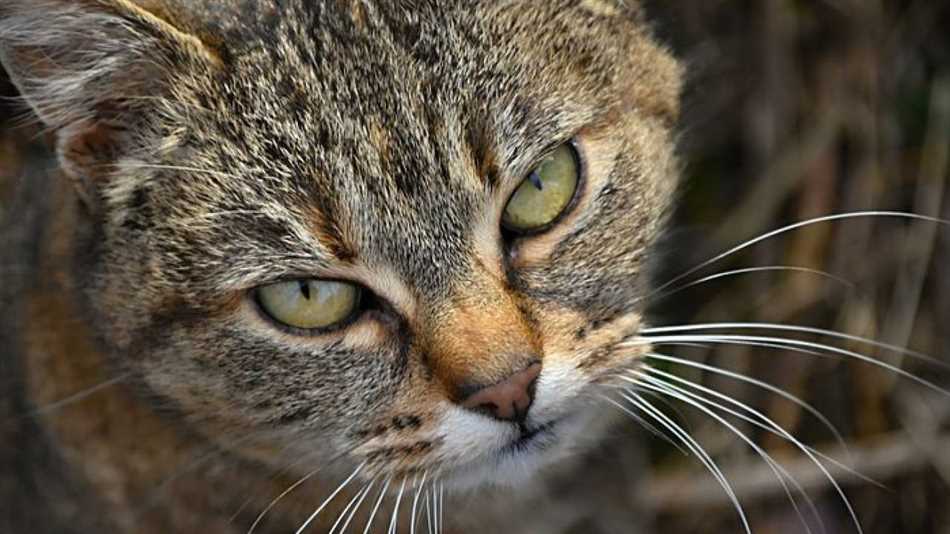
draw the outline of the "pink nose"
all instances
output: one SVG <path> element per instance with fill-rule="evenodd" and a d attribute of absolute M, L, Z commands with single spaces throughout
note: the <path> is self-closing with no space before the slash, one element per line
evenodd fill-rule
<path fill-rule="evenodd" d="M 543 366 L 539 363 L 534 363 L 525 369 L 511 375 L 499 383 L 476 390 L 461 401 L 461 406 L 474 411 L 484 413 L 502 421 L 523 422 L 533 401 L 536 381 Z"/>

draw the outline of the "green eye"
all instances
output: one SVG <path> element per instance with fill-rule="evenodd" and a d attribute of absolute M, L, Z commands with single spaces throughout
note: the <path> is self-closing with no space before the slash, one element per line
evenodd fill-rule
<path fill-rule="evenodd" d="M 358 286 L 344 282 L 307 279 L 276 283 L 256 289 L 256 298 L 262 310 L 274 320 L 288 326 L 301 329 L 316 329 L 334 326 L 350 318 L 358 307 L 361 292 Z"/>
<path fill-rule="evenodd" d="M 566 143 L 556 150 L 536 168 L 532 172 L 522 183 L 509 200 L 502 218 L 503 225 L 509 230 L 520 233 L 530 233 L 543 229 L 557 220 L 570 205 L 576 194 L 580 180 L 580 166 L 577 152 L 571 143 Z"/>

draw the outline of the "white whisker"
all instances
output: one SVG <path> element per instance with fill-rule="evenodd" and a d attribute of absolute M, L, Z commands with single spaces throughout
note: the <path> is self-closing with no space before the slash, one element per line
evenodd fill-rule
<path fill-rule="evenodd" d="M 337 519 L 331 527 L 328 534 L 335 534 L 337 527 L 344 523 L 341 529 L 341 533 L 346 527 L 345 519 L 354 515 L 359 506 L 362 502 L 362 498 L 370 491 L 374 484 L 375 479 L 373 479 L 354 495 L 343 510 L 342 510 Z"/>
<path fill-rule="evenodd" d="M 635 372 L 636 378 L 631 378 L 630 382 L 640 388 L 648 388 L 690 405 L 702 411 L 721 424 L 751 447 L 767 465 L 779 482 L 805 529 L 810 533 L 810 528 L 801 512 L 797 502 L 788 485 L 789 482 L 805 500 L 818 521 L 822 522 L 821 518 L 811 499 L 797 481 L 788 471 L 763 449 L 756 444 L 735 426 L 706 409 L 702 406 L 691 401 L 689 397 L 684 397 L 689 393 L 680 391 L 674 386 L 654 377 Z"/>
<path fill-rule="evenodd" d="M 113 378 L 99 383 L 68 396 L 35 409 L 29 411 L 23 416 L 34 416 L 45 415 L 55 411 L 65 406 L 76 403 L 105 389 L 118 384 L 131 377 L 131 373 L 126 373 Z"/>
<path fill-rule="evenodd" d="M 782 427 L 760 412 L 723 394 L 668 373 L 654 369 L 650 371 L 671 380 L 687 385 L 692 388 L 734 405 L 760 419 L 780 433 L 783 437 L 798 448 L 813 462 L 832 485 L 846 507 L 856 529 L 858 533 L 863 533 L 857 514 L 842 488 L 827 469 L 811 451 L 810 447 L 807 447 Z M 734 415 L 732 411 L 710 400 L 661 379 L 640 374 L 639 378 L 644 378 L 661 384 L 686 397 L 681 399 L 729 428 L 748 444 L 757 449 L 761 449 L 732 425 L 703 405 L 709 404 Z M 642 387 L 643 383 L 636 379 L 636 382 Z"/>
<path fill-rule="evenodd" d="M 440 515 L 440 510 L 441 506 L 440 501 L 440 494 L 438 488 L 438 484 L 436 480 L 432 480 L 432 491 L 433 489 L 432 500 L 433 505 L 432 508 L 433 529 L 436 534 L 441 534 Z"/>
<path fill-rule="evenodd" d="M 950 363 L 925 354 L 902 347 L 836 331 L 818 328 L 774 323 L 740 323 L 710 323 L 646 328 L 641 331 L 641 335 L 650 335 L 683 332 L 692 332 L 710 330 L 773 330 L 812 334 L 841 339 L 859 343 L 918 359 L 946 369 L 950 369 Z"/>
<path fill-rule="evenodd" d="M 374 478 L 365 489 L 359 499 L 356 505 L 350 513 L 343 524 L 340 529 L 340 534 L 344 534 L 347 529 L 357 514 L 363 503 L 370 493 L 378 480 L 378 478 Z"/>
<path fill-rule="evenodd" d="M 751 378 L 741 374 L 705 364 L 684 359 L 653 353 L 649 353 L 644 356 L 649 359 L 664 361 L 701 370 L 750 384 L 780 396 L 805 410 L 821 422 L 833 435 L 835 439 L 849 455 L 847 444 L 838 429 L 816 408 L 812 405 L 784 390 L 766 382 Z"/>
<path fill-rule="evenodd" d="M 353 473 L 338 486 L 308 518 L 296 531 L 295 534 L 301 534 L 336 496 L 356 477 L 365 466 L 366 462 L 363 462 L 355 469 Z"/>
<path fill-rule="evenodd" d="M 654 296 L 655 300 L 660 300 L 694 287 L 720 279 L 748 274 L 754 274 L 766 272 L 788 272 L 817 275 L 826 278 L 842 285 L 851 290 L 855 289 L 855 284 L 846 279 L 821 270 L 811 268 L 794 266 L 774 265 L 739 269 L 722 272 L 708 276 L 699 279 L 682 285 L 660 294 Z"/>
<path fill-rule="evenodd" d="M 237 181 L 239 177 L 233 174 L 216 170 L 212 170 L 193 167 L 169 165 L 148 164 L 140 163 L 131 164 L 123 162 L 122 167 L 128 169 L 163 170 L 179 171 L 186 172 L 204 174 Z"/>
<path fill-rule="evenodd" d="M 681 342 L 665 341 L 657 345 L 676 347 L 681 347 L 702 348 L 708 350 L 712 350 L 713 343 Z M 792 350 L 789 346 L 776 343 L 756 342 L 746 342 L 738 343 L 733 344 L 737 346 L 764 348 L 784 350 Z M 804 354 L 825 358 L 832 357 L 827 354 L 821 352 L 804 349 L 795 349 L 795 351 Z"/>
<path fill-rule="evenodd" d="M 695 439 L 667 416 L 643 400 L 633 392 L 622 393 L 623 398 L 649 415 L 661 425 L 679 438 L 683 443 L 699 460 L 713 476 L 722 488 L 732 503 L 740 519 L 746 534 L 752 534 L 750 525 L 744 510 L 730 483 L 716 463 Z"/>
<path fill-rule="evenodd" d="M 368 534 L 371 528 L 382 502 L 386 495 L 386 493 L 392 481 L 393 477 L 389 476 L 385 481 L 383 486 L 380 491 L 376 501 L 364 529 L 363 534 Z"/>
<path fill-rule="evenodd" d="M 438 502 L 437 529 L 438 534 L 442 534 L 443 530 L 444 506 L 444 485 L 440 480 L 439 485 Z"/>
<path fill-rule="evenodd" d="M 662 345 L 668 342 L 687 342 L 721 344 L 742 344 L 746 342 L 752 342 L 773 343 L 795 352 L 802 352 L 801 347 L 850 357 L 871 365 L 887 370 L 939 393 L 946 396 L 950 396 L 950 391 L 944 389 L 930 381 L 919 377 L 895 366 L 875 359 L 865 355 L 837 347 L 801 340 L 762 336 L 726 335 L 676 335 L 672 336 L 642 337 L 627 344 L 632 346 L 655 345 Z"/>
<path fill-rule="evenodd" d="M 299 479 L 276 497 L 272 500 L 256 518 L 246 534 L 253 534 L 253 532 L 270 510 L 281 500 L 286 496 L 308 480 L 317 474 L 323 467 L 315 469 Z"/>
<path fill-rule="evenodd" d="M 805 227 L 822 223 L 843 220 L 861 218 L 871 218 L 875 217 L 904 219 L 931 222 L 937 224 L 950 225 L 950 221 L 912 213 L 889 211 L 858 211 L 817 217 L 795 223 L 776 229 L 744 242 L 713 257 L 688 270 L 684 273 L 659 286 L 645 296 L 635 299 L 638 301 L 652 298 L 657 294 L 663 292 L 671 286 L 707 267 L 725 258 L 761 242 L 786 233 Z"/>
<path fill-rule="evenodd" d="M 411 510 L 410 529 L 410 534 L 415 534 L 415 530 L 417 515 L 417 505 L 423 490 L 424 489 L 428 471 L 424 471 L 420 482 L 412 502 Z"/>
<path fill-rule="evenodd" d="M 432 508 L 431 504 L 435 494 L 435 486 L 433 481 L 426 490 L 426 494 L 425 505 L 427 522 L 428 530 L 428 534 L 434 534 L 435 524 L 432 513 Z"/>
<path fill-rule="evenodd" d="M 399 511 L 407 480 L 404 476 L 395 501 L 391 518 L 388 529 L 388 534 L 396 534 Z"/>
<path fill-rule="evenodd" d="M 658 438 L 669 444 L 686 456 L 690 455 L 687 451 L 683 449 L 681 445 L 677 443 L 667 435 L 663 433 L 653 425 L 641 417 L 629 408 L 610 398 L 606 395 L 602 395 L 601 398 L 612 405 L 616 407 L 635 420 L 637 424 L 641 425 L 649 432 Z"/>
<path fill-rule="evenodd" d="M 645 368 L 648 372 L 668 377 L 675 381 L 722 399 L 756 416 L 760 420 L 755 420 L 748 416 L 734 411 L 721 405 L 714 404 L 717 408 L 761 429 L 785 440 L 799 448 L 805 447 L 809 452 L 854 476 L 879 488 L 886 489 L 883 484 L 854 470 L 846 464 L 820 451 L 797 440 L 789 440 L 786 436 L 791 434 L 785 429 L 763 414 L 738 401 L 685 379 L 665 372 L 655 368 Z M 766 421 L 764 425 L 761 420 Z"/>

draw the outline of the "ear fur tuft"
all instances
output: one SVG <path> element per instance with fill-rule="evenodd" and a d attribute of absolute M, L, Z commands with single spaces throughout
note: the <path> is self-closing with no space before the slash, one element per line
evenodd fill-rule
<path fill-rule="evenodd" d="M 156 98 L 166 97 L 173 92 L 176 74 L 195 69 L 208 70 L 221 64 L 216 55 L 196 37 L 179 29 L 162 15 L 154 0 L 148 0 L 148 5 L 122 0 L 5 0 L 0 7 L 0 60 L 25 100 L 44 124 L 59 133 L 59 154 L 64 171 L 80 182 L 94 181 L 122 154 L 132 149 L 129 145 L 131 131 L 147 118 Z"/>

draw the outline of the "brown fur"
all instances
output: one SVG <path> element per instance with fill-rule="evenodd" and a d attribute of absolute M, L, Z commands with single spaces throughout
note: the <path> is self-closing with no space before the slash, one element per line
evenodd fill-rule
<path fill-rule="evenodd" d="M 514 428 L 458 406 L 464 391 L 497 382 L 537 360 L 543 364 L 537 396 L 522 429 L 565 420 L 584 421 L 585 432 L 558 436 L 566 450 L 603 432 L 596 394 L 616 373 L 637 364 L 637 353 L 617 347 L 640 329 L 650 247 L 661 228 L 677 179 L 671 129 L 678 111 L 679 68 L 650 35 L 638 7 L 628 0 L 503 2 L 235 1 L 17 0 L 0 5 L 0 58 L 36 114 L 57 136 L 57 172 L 33 166 L 34 179 L 20 183 L 19 209 L 5 223 L 8 264 L 28 262 L 27 274 L 6 290 L 20 322 L 4 328 L 5 359 L 18 378 L 0 392 L 7 400 L 0 454 L 0 488 L 23 486 L 18 495 L 0 495 L 19 506 L 0 518 L 0 530 L 64 532 L 245 532 L 273 498 L 317 467 L 320 473 L 279 501 L 256 532 L 291 532 L 358 464 L 366 467 L 355 490 L 374 477 L 410 481 L 424 473 L 446 481 L 492 478 L 491 460 Z M 311 277 L 349 280 L 372 292 L 370 307 L 345 329 L 314 333 L 284 330 L 265 318 L 253 300 L 253 288 L 280 280 Z M 507 198 L 549 150 L 573 138 L 582 154 L 586 175 L 574 208 L 552 230 L 535 237 L 506 236 L 498 223 Z M 514 489 L 520 503 L 530 503 L 558 455 L 539 452 L 536 482 Z M 313 525 L 325 532 L 355 488 L 348 488 Z M 93 386 L 93 393 L 57 404 Z M 461 511 L 449 523 L 469 524 Z"/>

